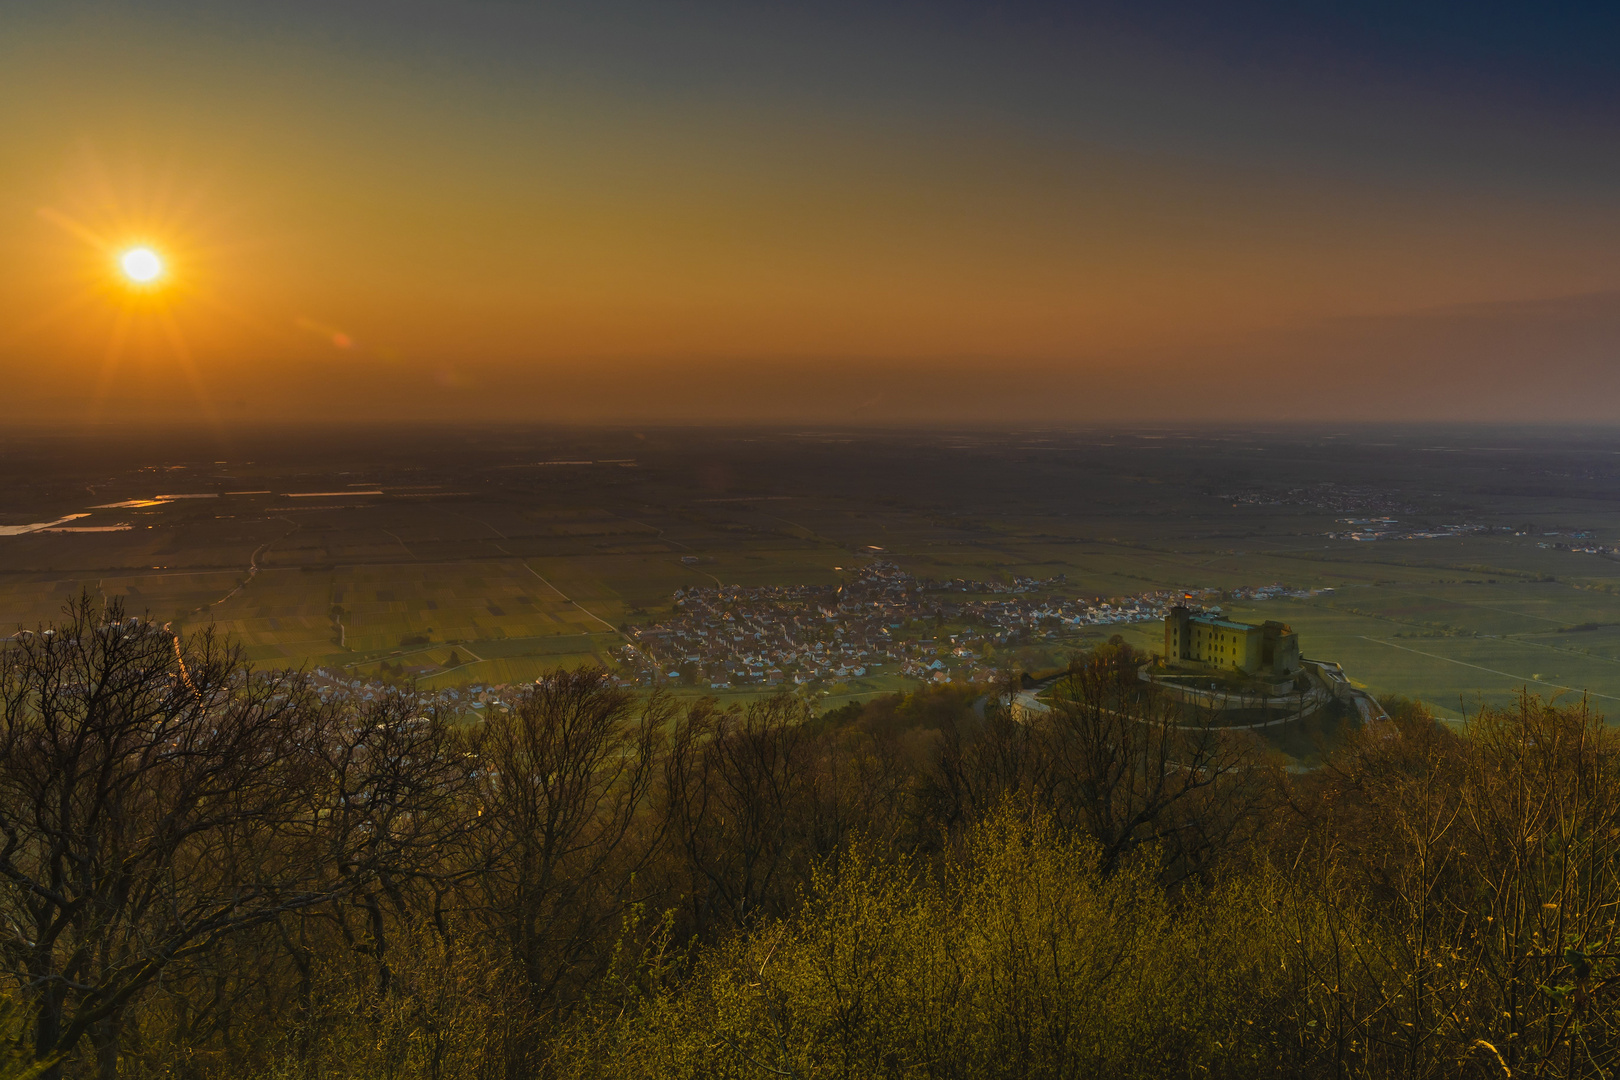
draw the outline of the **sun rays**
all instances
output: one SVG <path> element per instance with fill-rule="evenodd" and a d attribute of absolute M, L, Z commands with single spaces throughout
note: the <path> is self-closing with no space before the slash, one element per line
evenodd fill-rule
<path fill-rule="evenodd" d="M 53 227 L 44 240 L 47 272 L 59 278 L 60 303 L 40 312 L 21 329 L 21 335 L 72 341 L 86 358 L 99 355 L 99 368 L 82 383 L 87 420 L 110 420 L 117 385 L 134 380 L 158 387 L 165 384 L 205 422 L 214 423 L 216 411 L 197 363 L 197 340 L 208 338 L 211 327 L 223 321 L 234 325 L 235 331 L 263 332 L 263 328 L 216 295 L 226 248 L 219 240 L 225 229 L 200 188 L 185 189 L 172 176 L 131 168 L 117 176 L 88 150 L 57 205 L 39 208 L 37 218 Z"/>

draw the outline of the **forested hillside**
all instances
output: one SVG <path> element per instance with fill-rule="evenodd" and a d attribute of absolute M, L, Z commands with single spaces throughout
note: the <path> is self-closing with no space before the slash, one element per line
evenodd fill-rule
<path fill-rule="evenodd" d="M 189 636 L 85 602 L 51 631 L 19 633 L 0 654 L 0 905 L 5 1075 L 337 1078 L 1215 1076 L 1609 1076 L 1620 1063 L 1620 741 L 1581 700 L 1534 697 L 1445 726 L 1413 702 L 1386 701 L 1393 721 L 1338 732 L 1317 770 L 1290 774 L 1252 733 L 1216 728 L 1140 683 L 1130 647 L 1111 643 L 1075 657 L 1046 713 L 1018 721 L 1002 706 L 1012 687 L 940 688 L 814 715 L 788 695 L 733 709 L 618 690 L 592 669 L 557 673 L 475 727 L 420 713 L 407 695 L 366 702 L 319 693 L 298 673 L 251 671 L 228 641 Z"/>

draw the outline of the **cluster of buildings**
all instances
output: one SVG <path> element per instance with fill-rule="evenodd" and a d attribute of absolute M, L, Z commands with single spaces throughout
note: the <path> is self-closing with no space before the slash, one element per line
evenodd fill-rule
<path fill-rule="evenodd" d="M 1349 527 L 1324 533 L 1327 538 L 1360 541 L 1401 540 L 1443 538 L 1492 531 L 1490 526 L 1469 523 L 1437 526 L 1411 526 L 1391 517 L 1345 518 L 1338 523 Z"/>
<path fill-rule="evenodd" d="M 915 577 L 890 561 L 875 560 L 862 567 L 843 586 L 789 585 L 694 587 L 674 592 L 674 617 L 653 625 L 629 627 L 613 680 L 623 687 L 648 687 L 676 683 L 696 688 L 828 686 L 878 674 L 936 683 L 987 681 L 998 671 L 997 649 L 1058 641 L 1088 627 L 1157 621 L 1195 594 L 1159 591 L 1105 600 L 1062 596 L 1065 579 L 1016 577 L 1008 581 L 938 580 Z M 423 707 L 475 715 L 502 708 L 522 691 L 520 686 L 476 683 L 417 694 Z M 310 674 L 319 693 L 374 700 L 391 691 L 391 683 L 321 666 Z M 1324 590 L 1298 590 L 1275 584 L 1198 592 L 1196 597 L 1253 600 L 1309 596 Z"/>
<path fill-rule="evenodd" d="M 1200 595 L 1236 600 L 1268 600 L 1282 598 L 1309 598 L 1335 591 L 1331 588 L 1296 589 L 1277 584 L 1261 586 L 1242 586 L 1227 590 L 1206 590 Z M 1184 594 L 1184 598 L 1191 598 L 1193 594 Z"/>
<path fill-rule="evenodd" d="M 1620 548 L 1593 542 L 1596 535 L 1592 531 L 1580 530 L 1568 534 L 1569 542 L 1557 540 L 1537 542 L 1537 547 L 1542 549 L 1557 550 L 1564 550 L 1569 552 L 1609 556 L 1620 553 Z M 1566 535 L 1558 532 L 1544 532 L 1543 536 L 1561 536 Z"/>
<path fill-rule="evenodd" d="M 1330 482 L 1324 482 L 1280 491 L 1244 491 L 1232 493 L 1209 493 L 1215 498 L 1237 505 L 1268 506 L 1296 506 L 1344 514 L 1414 514 L 1418 509 L 1391 492 L 1378 489 L 1341 485 Z"/>
<path fill-rule="evenodd" d="M 671 679 L 716 689 L 731 686 L 832 683 L 873 674 L 896 674 L 938 682 L 983 679 L 991 674 L 990 654 L 1000 645 L 1020 644 L 1087 626 L 1155 620 L 1179 594 L 1155 593 L 1109 601 L 1068 599 L 1051 594 L 1064 580 L 1018 577 L 1009 582 L 920 579 L 881 559 L 864 566 L 844 586 L 726 586 L 678 590 L 674 596 L 675 617 L 657 625 L 632 628 L 622 657 L 635 674 L 630 681 L 646 686 Z"/>
<path fill-rule="evenodd" d="M 1610 556 L 1620 554 L 1620 548 L 1592 543 L 1584 544 L 1543 543 L 1537 544 L 1540 548 L 1556 550 L 1565 550 L 1575 553 L 1589 554 Z"/>
<path fill-rule="evenodd" d="M 463 687 L 416 691 L 416 701 L 425 710 L 434 708 L 448 712 L 482 711 L 489 708 L 502 708 L 521 690 L 509 685 L 471 684 Z M 311 681 L 322 701 L 337 696 L 351 696 L 362 702 L 373 701 L 391 692 L 398 693 L 398 688 L 387 683 L 371 680 L 323 667 L 317 667 L 310 674 Z"/>

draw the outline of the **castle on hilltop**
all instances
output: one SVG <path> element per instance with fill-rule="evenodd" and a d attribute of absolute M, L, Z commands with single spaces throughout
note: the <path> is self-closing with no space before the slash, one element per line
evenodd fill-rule
<path fill-rule="evenodd" d="M 1164 621 L 1165 643 L 1164 655 L 1167 661 L 1201 664 L 1210 667 L 1266 677 L 1288 677 L 1299 671 L 1301 664 L 1298 637 L 1287 624 L 1270 620 L 1260 625 L 1238 622 L 1210 612 L 1194 612 L 1182 605 L 1175 605 L 1166 615 Z"/>

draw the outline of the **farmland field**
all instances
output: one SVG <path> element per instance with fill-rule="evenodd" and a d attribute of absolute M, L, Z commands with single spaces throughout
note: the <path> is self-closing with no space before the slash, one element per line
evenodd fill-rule
<path fill-rule="evenodd" d="M 537 431 L 510 429 L 471 435 L 445 431 L 157 436 L 111 452 L 93 436 L 12 435 L 0 449 L 0 525 L 28 525 L 83 513 L 72 527 L 129 526 L 119 531 L 0 534 L 0 617 L 9 628 L 48 622 L 81 593 L 191 630 L 214 625 L 260 664 L 338 667 L 365 676 L 405 673 L 431 686 L 528 681 L 560 665 L 620 664 L 628 630 L 670 618 L 676 589 L 841 583 L 876 558 L 924 579 L 997 582 L 1033 578 L 1054 596 L 1111 598 L 1167 589 L 1195 592 L 1240 618 L 1287 620 L 1299 631 L 1306 655 L 1337 660 L 1368 689 L 1423 698 L 1447 716 L 1520 692 L 1590 693 L 1598 707 L 1620 712 L 1620 555 L 1620 439 L 1605 433 L 1389 430 L 927 432 Z M 1043 635 L 1009 656 L 1052 661 L 1102 631 Z M 896 674 L 871 674 L 822 691 L 841 701 L 907 686 Z M 1157 624 L 1110 627 L 1146 649 L 1161 642 Z M 1275 583 L 1295 595 L 1255 601 L 1246 590 Z"/>

